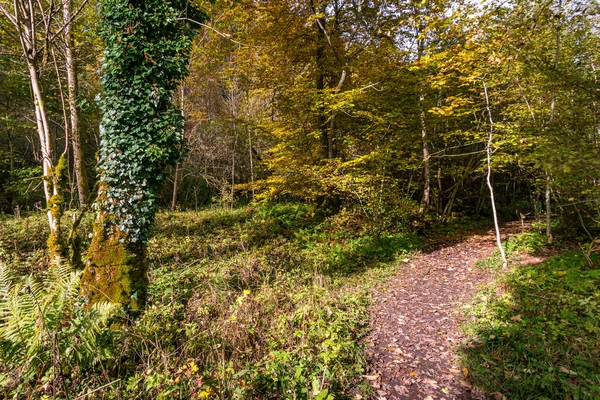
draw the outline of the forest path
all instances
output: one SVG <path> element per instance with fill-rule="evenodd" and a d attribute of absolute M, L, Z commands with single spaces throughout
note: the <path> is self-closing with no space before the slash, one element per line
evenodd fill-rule
<path fill-rule="evenodd" d="M 458 361 L 457 348 L 465 339 L 460 331 L 461 307 L 472 298 L 478 288 L 492 281 L 492 275 L 488 270 L 474 267 L 476 261 L 488 257 L 496 246 L 494 230 L 483 230 L 449 243 L 449 237 L 431 240 L 425 245 L 422 253 L 411 259 L 385 286 L 373 294 L 374 300 L 371 310 L 371 332 L 367 341 L 367 354 L 369 365 L 367 378 L 375 393 L 370 399 L 384 400 L 405 399 L 432 400 L 485 399 L 490 397 L 472 385 L 468 379 L 468 371 L 463 371 Z M 502 228 L 502 239 L 521 232 L 521 225 L 509 224 Z"/>

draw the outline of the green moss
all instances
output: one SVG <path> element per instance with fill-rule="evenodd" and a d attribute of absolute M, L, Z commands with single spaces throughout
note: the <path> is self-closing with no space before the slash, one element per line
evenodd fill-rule
<path fill-rule="evenodd" d="M 88 257 L 82 277 L 81 294 L 88 299 L 89 306 L 95 303 L 109 301 L 123 306 L 125 310 L 131 313 L 138 313 L 143 307 L 145 302 L 147 281 L 146 270 L 146 259 L 145 254 L 137 254 L 127 245 L 127 241 L 123 234 L 117 232 L 107 233 L 101 221 L 96 221 L 94 228 L 94 236 L 88 252 Z"/>
<path fill-rule="evenodd" d="M 55 187 L 56 194 L 50 197 L 47 203 L 47 208 L 51 214 L 55 224 L 55 229 L 51 231 L 47 241 L 47 245 L 49 252 L 51 258 L 59 257 L 63 259 L 67 259 L 67 247 L 61 224 L 61 219 L 63 214 L 65 199 L 63 192 L 68 181 L 67 178 L 68 165 L 67 158 L 62 154 L 56 166 L 52 170 L 52 180 Z"/>
<path fill-rule="evenodd" d="M 61 155 L 54 169 L 54 173 L 57 184 L 61 190 L 67 182 L 68 163 L 65 155 Z"/>
<path fill-rule="evenodd" d="M 64 239 L 63 239 L 60 231 L 52 231 L 48 237 L 47 241 L 47 245 L 49 253 L 52 258 L 58 257 L 64 259 L 66 252 L 66 247 Z"/>

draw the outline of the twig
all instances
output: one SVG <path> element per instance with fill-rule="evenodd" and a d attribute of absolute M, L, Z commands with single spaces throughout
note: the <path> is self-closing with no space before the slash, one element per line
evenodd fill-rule
<path fill-rule="evenodd" d="M 210 26 L 187 17 L 181 17 L 177 19 L 179 20 L 183 20 L 194 23 L 210 30 L 211 30 L 221 36 L 241 46 L 246 46 L 246 44 L 237 41 L 232 38 L 231 35 L 221 32 L 214 28 Z"/>
<path fill-rule="evenodd" d="M 92 391 L 74 398 L 74 400 L 77 400 L 82 399 L 106 387 L 113 385 L 113 384 L 118 382 L 122 380 L 119 377 L 119 379 L 104 385 L 97 388 Z"/>

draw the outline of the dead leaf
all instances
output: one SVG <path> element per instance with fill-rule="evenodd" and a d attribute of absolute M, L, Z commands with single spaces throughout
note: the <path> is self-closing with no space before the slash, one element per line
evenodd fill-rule
<path fill-rule="evenodd" d="M 411 376 L 416 377 L 420 374 L 418 372 L 414 371 L 410 371 L 409 374 Z"/>
<path fill-rule="evenodd" d="M 459 383 L 464 387 L 469 389 L 473 387 L 471 383 L 468 381 L 463 379 L 459 379 Z"/>
<path fill-rule="evenodd" d="M 515 322 L 519 322 L 523 320 L 522 319 L 521 315 L 518 315 L 511 317 L 510 320 Z"/>
<path fill-rule="evenodd" d="M 577 373 L 573 371 L 561 366 L 560 368 L 559 368 L 561 372 L 565 373 L 572 376 L 576 376 L 577 374 Z"/>
<path fill-rule="evenodd" d="M 467 376 L 468 378 L 469 370 L 467 368 L 463 368 L 463 373 L 466 379 Z"/>
<path fill-rule="evenodd" d="M 434 400 L 432 396 L 427 396 L 422 400 Z"/>
<path fill-rule="evenodd" d="M 380 377 L 377 375 L 364 375 L 362 376 L 368 380 L 373 381 L 378 379 Z"/>

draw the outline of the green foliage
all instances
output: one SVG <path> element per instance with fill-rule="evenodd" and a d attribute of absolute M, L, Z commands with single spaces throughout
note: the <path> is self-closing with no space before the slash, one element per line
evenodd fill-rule
<path fill-rule="evenodd" d="M 81 273 L 73 271 L 64 263 L 56 259 L 41 279 L 30 275 L 22 278 L 17 275 L 4 263 L 0 263 L 0 384 L 5 394 L 32 396 L 34 392 L 38 393 L 53 390 L 55 395 L 68 393 L 72 390 L 71 385 L 84 370 L 88 374 L 99 362 L 113 358 L 113 354 L 110 346 L 111 334 L 107 327 L 116 311 L 115 306 L 107 303 L 96 303 L 89 311 L 84 311 L 78 301 L 79 282 Z"/>
<path fill-rule="evenodd" d="M 464 362 L 476 384 L 490 391 L 497 391 L 512 399 L 534 398 L 539 399 L 591 399 L 600 397 L 600 311 L 600 261 L 596 257 L 592 268 L 580 251 L 573 251 L 538 264 L 518 266 L 497 284 L 482 291 L 469 308 L 472 319 L 467 329 L 473 339 L 464 350 Z"/>
<path fill-rule="evenodd" d="M 6 181 L 6 185 L 3 191 L 11 198 L 11 205 L 16 204 L 22 205 L 25 204 L 31 206 L 36 202 L 42 202 L 43 198 L 43 194 L 41 189 L 33 190 L 36 185 L 36 183 L 42 175 L 42 168 L 39 166 L 34 166 L 30 167 L 24 167 L 15 169 L 12 176 Z"/>
<path fill-rule="evenodd" d="M 100 3 L 101 24 L 100 35 L 105 44 L 102 71 L 102 94 L 100 100 L 100 108 L 103 114 L 101 125 L 101 145 L 99 166 L 102 193 L 99 198 L 99 208 L 111 217 L 103 221 L 106 229 L 117 228 L 127 236 L 128 244 L 142 248 L 147 239 L 149 227 L 152 223 L 155 210 L 156 196 L 164 179 L 163 169 L 178 159 L 182 141 L 182 115 L 172 104 L 173 93 L 186 73 L 191 43 L 195 32 L 185 18 L 188 4 L 178 0 L 153 0 L 132 3 L 126 0 L 105 0 Z"/>

